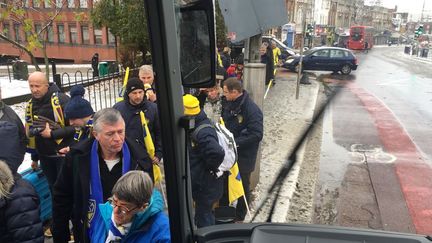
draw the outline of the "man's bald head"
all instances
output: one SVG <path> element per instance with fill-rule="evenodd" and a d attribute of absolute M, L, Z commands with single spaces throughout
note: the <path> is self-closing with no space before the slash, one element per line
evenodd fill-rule
<path fill-rule="evenodd" d="M 48 92 L 49 84 L 48 80 L 43 72 L 38 71 L 31 73 L 28 79 L 29 85 L 33 98 L 39 99 L 41 98 Z"/>

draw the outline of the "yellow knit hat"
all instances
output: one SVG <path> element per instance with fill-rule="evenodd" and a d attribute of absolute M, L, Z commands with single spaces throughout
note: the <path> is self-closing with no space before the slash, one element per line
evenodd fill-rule
<path fill-rule="evenodd" d="M 200 113 L 200 109 L 199 102 L 197 98 L 189 94 L 187 94 L 183 96 L 184 114 L 187 115 L 191 116 L 196 115 Z"/>

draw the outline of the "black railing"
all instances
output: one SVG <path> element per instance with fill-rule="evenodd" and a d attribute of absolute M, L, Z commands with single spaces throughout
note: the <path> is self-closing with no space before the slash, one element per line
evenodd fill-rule
<path fill-rule="evenodd" d="M 67 92 L 75 85 L 80 84 L 84 86 L 86 91 L 84 98 L 89 101 L 95 111 L 99 110 L 103 108 L 112 107 L 118 100 L 122 89 L 125 71 L 117 72 L 98 77 L 92 77 L 92 69 L 88 69 L 86 73 L 86 79 L 81 71 L 77 71 L 72 75 L 66 72 L 61 74 L 59 87 L 63 92 Z M 2 99 L 6 104 L 11 105 L 27 101 L 31 98 L 30 94 L 23 95 Z M 129 73 L 129 78 L 138 76 L 138 69 L 131 69 Z"/>

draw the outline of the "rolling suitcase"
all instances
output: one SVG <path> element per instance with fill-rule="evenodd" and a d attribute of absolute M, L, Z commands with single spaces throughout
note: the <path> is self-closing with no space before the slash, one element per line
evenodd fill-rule
<path fill-rule="evenodd" d="M 49 220 L 52 216 L 52 204 L 51 195 L 47 179 L 46 178 L 41 169 L 37 170 L 34 170 L 30 168 L 22 172 L 21 171 L 22 178 L 28 181 L 32 184 L 40 198 L 40 215 L 42 222 Z"/>

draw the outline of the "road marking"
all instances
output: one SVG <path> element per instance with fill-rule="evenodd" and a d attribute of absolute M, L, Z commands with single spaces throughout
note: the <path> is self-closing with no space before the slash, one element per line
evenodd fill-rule
<path fill-rule="evenodd" d="M 432 217 L 429 216 L 432 209 L 432 169 L 420 150 L 412 140 L 407 132 L 389 108 L 381 101 L 376 97 L 354 83 L 349 83 L 346 87 L 350 89 L 360 100 L 373 119 L 382 143 L 386 151 L 396 157 L 395 162 L 395 171 L 403 193 L 414 225 L 418 234 L 432 234 Z"/>

